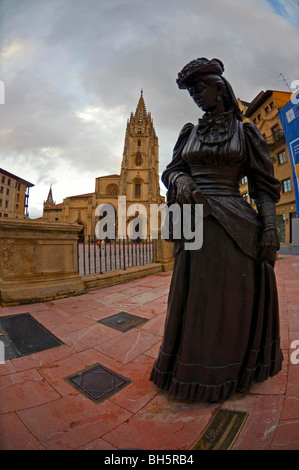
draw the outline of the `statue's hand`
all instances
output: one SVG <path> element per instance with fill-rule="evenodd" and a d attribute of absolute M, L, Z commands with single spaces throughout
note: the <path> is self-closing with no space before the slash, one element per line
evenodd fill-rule
<path fill-rule="evenodd" d="M 193 191 L 198 189 L 198 188 L 194 181 L 189 175 L 185 174 L 182 174 L 175 178 L 176 194 L 177 194 L 176 198 L 177 202 L 181 205 L 186 204 L 190 204 L 194 205 L 195 203 L 192 194 Z"/>
<path fill-rule="evenodd" d="M 280 244 L 278 236 L 277 231 L 276 229 L 270 229 L 272 230 L 267 230 L 263 232 L 261 239 L 260 246 L 260 261 L 266 260 L 267 261 L 268 261 L 274 268 L 278 249 L 279 251 Z"/>
<path fill-rule="evenodd" d="M 260 261 L 268 261 L 274 268 L 276 260 L 277 249 L 272 247 L 264 247 L 261 249 L 260 256 Z"/>

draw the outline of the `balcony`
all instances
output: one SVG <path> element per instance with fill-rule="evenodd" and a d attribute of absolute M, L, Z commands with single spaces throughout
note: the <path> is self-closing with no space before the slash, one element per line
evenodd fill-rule
<path fill-rule="evenodd" d="M 282 142 L 285 142 L 285 137 L 283 131 L 280 129 L 276 131 L 271 135 L 267 137 L 266 138 L 267 145 L 270 147 L 273 147 L 278 144 Z"/>

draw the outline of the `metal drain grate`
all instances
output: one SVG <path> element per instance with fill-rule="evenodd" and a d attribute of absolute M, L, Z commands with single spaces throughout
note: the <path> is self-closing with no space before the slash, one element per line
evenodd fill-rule
<path fill-rule="evenodd" d="M 98 323 L 100 323 L 115 329 L 122 332 L 125 332 L 148 321 L 148 319 L 144 318 L 124 312 L 119 313 L 111 316 L 101 320 L 98 320 Z"/>
<path fill-rule="evenodd" d="M 39 352 L 62 345 L 63 343 L 44 327 L 28 313 L 24 313 L 22 314 L 8 316 L 0 318 L 0 339 L 3 341 L 5 349 L 5 360 L 11 359 Z"/>
<path fill-rule="evenodd" d="M 242 427 L 247 419 L 248 413 L 224 409 L 219 409 L 216 413 L 199 438 L 191 448 L 190 450 L 229 450 L 233 444 Z"/>
<path fill-rule="evenodd" d="M 99 364 L 96 364 L 65 378 L 65 380 L 83 394 L 93 401 L 98 403 L 106 399 L 116 393 L 131 382 L 131 380 L 116 373 Z"/>

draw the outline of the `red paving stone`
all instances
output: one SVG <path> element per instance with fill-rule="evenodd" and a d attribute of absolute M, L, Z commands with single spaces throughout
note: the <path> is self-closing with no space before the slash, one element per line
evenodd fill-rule
<path fill-rule="evenodd" d="M 180 402 L 167 397 L 166 395 L 160 394 L 149 403 L 138 413 L 125 423 L 104 436 L 103 439 L 118 448 L 126 448 L 130 442 L 130 447 L 141 449 L 178 450 L 187 450 L 197 439 L 201 432 L 211 419 L 213 412 L 219 405 L 206 405 L 195 403 Z"/>
<path fill-rule="evenodd" d="M 30 432 L 23 423 L 16 413 L 8 413 L 4 414 L 0 414 L 0 446 L 1 450 L 44 450 L 45 448 L 40 443 Z"/>
<path fill-rule="evenodd" d="M 69 395 L 56 400 L 52 403 L 25 409 L 17 413 L 24 424 L 46 449 L 55 450 L 62 450 L 75 449 L 92 441 L 102 436 L 131 417 L 131 413 L 108 400 L 99 404 L 95 404 L 87 398 L 78 393 L 74 395 Z"/>
<path fill-rule="evenodd" d="M 28 312 L 62 341 L 63 345 L 49 350 L 7 361 L 0 366 L 0 450 L 76 449 L 113 451 L 118 449 L 189 450 L 219 408 L 248 412 L 248 416 L 232 447 L 233 450 L 299 450 L 299 364 L 291 364 L 292 352 L 291 343 L 299 339 L 299 256 L 283 255 L 275 265 L 279 297 L 281 325 L 281 343 L 284 355 L 283 370 L 276 376 L 260 384 L 254 384 L 246 394 L 236 394 L 224 403 L 212 405 L 173 400 L 149 381 L 149 375 L 154 361 L 157 356 L 163 332 L 167 306 L 167 295 L 172 273 L 161 273 L 119 285 L 91 291 L 87 294 L 59 300 L 0 309 L 0 317 Z M 121 390 L 100 403 L 96 404 L 80 393 L 64 379 L 68 376 L 95 364 L 99 364 L 130 379 L 130 383 Z M 123 334 L 96 321 L 123 311 L 146 318 L 147 322 Z M 293 357 L 299 359 L 299 353 Z"/>

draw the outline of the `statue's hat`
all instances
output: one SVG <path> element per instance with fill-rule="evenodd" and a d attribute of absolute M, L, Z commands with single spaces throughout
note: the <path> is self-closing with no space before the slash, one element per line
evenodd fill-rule
<path fill-rule="evenodd" d="M 218 59 L 214 58 L 210 60 L 206 58 L 203 57 L 190 61 L 179 73 L 176 81 L 180 89 L 186 89 L 190 83 L 201 76 L 203 74 L 216 74 L 221 76 L 224 70 L 224 66 L 222 62 Z"/>

